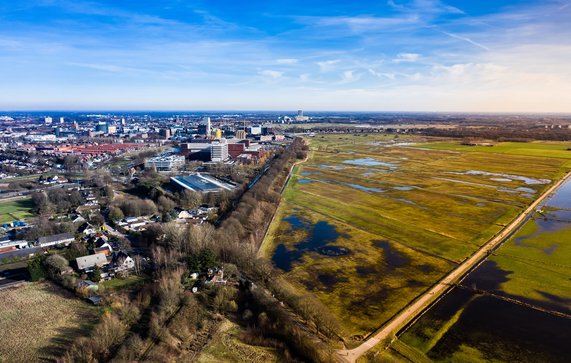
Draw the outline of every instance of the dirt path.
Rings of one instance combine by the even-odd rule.
[[[395,334],[407,324],[412,321],[428,307],[442,296],[455,283],[469,272],[475,266],[488,256],[488,252],[496,248],[510,236],[526,218],[530,216],[542,202],[571,176],[571,171],[549,188],[523,212],[500,232],[462,263],[454,270],[438,282],[430,289],[411,303],[397,315],[367,340],[359,346],[350,350],[343,349],[338,351],[341,361],[354,362],[360,357],[365,354],[376,345],[382,342],[393,338]]]

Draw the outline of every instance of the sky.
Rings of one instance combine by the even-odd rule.
[[[471,1],[449,0],[355,0],[273,0],[205,0],[201,1],[183,0],[0,0],[0,110],[266,110],[500,112],[571,112],[571,0],[479,0]]]

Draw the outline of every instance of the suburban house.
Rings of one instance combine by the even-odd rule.
[[[94,252],[95,254],[100,253],[102,253],[109,257],[113,251],[113,247],[109,244],[108,239],[105,235],[104,235],[98,237],[94,244]]]
[[[92,270],[96,265],[100,267],[107,265],[109,263],[105,254],[101,253],[96,253],[98,254],[89,255],[76,258],[76,262],[77,264],[78,270],[88,272],[92,271]]]
[[[111,266],[115,271],[117,273],[126,271],[134,268],[135,264],[134,265],[134,260],[126,253],[122,251],[117,252],[113,253],[112,258]]]
[[[60,234],[48,236],[38,238],[37,244],[41,247],[47,247],[57,245],[64,245],[68,246],[69,244],[75,240],[73,234],[69,233],[64,233]]]
[[[87,222],[85,222],[78,228],[78,232],[82,233],[85,235],[90,235],[96,233],[97,231],[92,225]]]

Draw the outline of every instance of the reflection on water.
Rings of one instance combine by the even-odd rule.
[[[276,266],[285,271],[291,271],[293,263],[300,261],[304,255],[309,252],[316,252],[325,256],[342,256],[350,253],[349,249],[343,247],[330,245],[328,244],[335,241],[340,237],[349,237],[348,235],[337,232],[336,227],[325,221],[320,221],[314,224],[296,215],[292,215],[283,220],[290,224],[292,231],[297,231],[303,229],[308,232],[308,236],[297,244],[293,246],[293,250],[288,250],[284,244],[279,244],[276,249],[272,257],[272,261]]]
[[[571,331],[571,325],[568,319],[549,314],[521,305],[494,297],[476,293],[472,289],[496,293],[500,293],[500,283],[508,281],[510,272],[499,269],[495,262],[487,261],[461,283],[469,289],[456,288],[443,298],[406,331],[401,337],[404,342],[425,351],[426,356],[435,361],[465,361],[467,355],[482,361],[525,362],[567,362],[571,354],[571,346],[568,341]],[[458,320],[454,322],[455,315]]]
[[[366,158],[354,159],[342,161],[347,164],[349,164],[363,166],[382,166],[390,168],[396,168],[397,166],[396,164],[392,163],[379,161],[375,159],[368,157]]]
[[[568,179],[563,185],[558,188],[554,196],[548,201],[547,205],[553,207],[568,209],[571,209],[571,179]]]

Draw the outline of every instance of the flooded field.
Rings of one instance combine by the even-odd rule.
[[[347,337],[358,340],[380,326],[498,232],[523,210],[549,185],[571,167],[569,159],[561,157],[540,157],[536,155],[508,154],[497,155],[490,152],[471,152],[432,148],[423,140],[402,138],[395,142],[391,136],[318,135],[310,140],[311,155],[308,161],[295,169],[275,219],[262,248],[262,253],[287,274],[287,279],[297,290],[314,294],[339,320]],[[564,284],[558,282],[554,288],[525,291],[521,283],[503,282],[495,293],[507,296],[523,296],[549,303],[549,296],[559,296]],[[554,258],[562,251],[561,246],[547,243],[533,248],[515,246]],[[506,255],[499,254],[493,258],[497,268],[509,274],[511,266],[505,266]],[[552,210],[546,210],[534,220],[564,218]],[[421,149],[410,143],[422,143]],[[518,243],[529,244],[530,240],[522,240]]]
[[[564,184],[516,234],[491,255],[489,259],[464,279],[462,283],[432,308],[400,337],[401,341],[416,350],[416,354],[423,355],[435,361],[459,360],[470,355],[472,361],[529,362],[567,362],[571,356],[571,346],[568,339],[571,334],[571,221],[562,217],[567,216],[571,205],[571,180]]]

